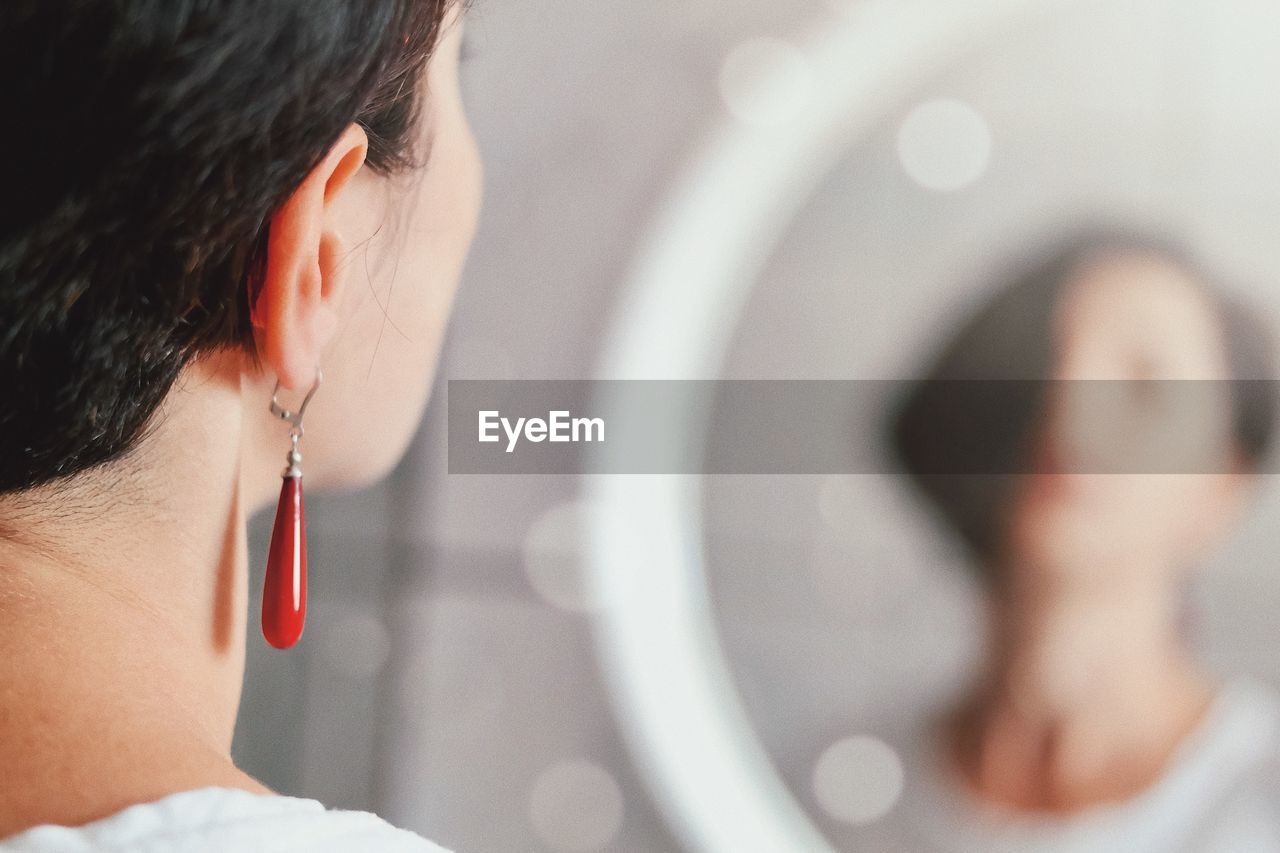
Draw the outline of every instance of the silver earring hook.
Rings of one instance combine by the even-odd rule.
[[[303,417],[309,403],[320,386],[322,379],[322,371],[317,367],[314,382],[297,410],[292,411],[285,408],[277,401],[281,383],[277,379],[270,403],[270,412],[291,424],[291,434],[300,438],[303,434]]]

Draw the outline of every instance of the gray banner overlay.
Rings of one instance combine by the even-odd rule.
[[[908,473],[920,476],[956,475],[1145,473],[1154,474],[1222,473],[1243,468],[1272,471],[1270,448],[1279,380],[586,380],[448,381],[448,469],[450,474],[803,474]]]

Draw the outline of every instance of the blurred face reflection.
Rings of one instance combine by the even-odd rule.
[[[1230,392],[1226,382],[1176,382],[1151,380],[1224,380],[1231,377],[1222,325],[1210,299],[1185,270],[1154,254],[1135,252],[1103,255],[1081,265],[1066,284],[1054,316],[1054,377],[1034,447],[1033,472],[1013,502],[1007,556],[1013,572],[1047,572],[1056,581],[1088,581],[1091,575],[1112,584],[1138,579],[1134,574],[1177,570],[1219,530],[1232,507],[1236,481]]]

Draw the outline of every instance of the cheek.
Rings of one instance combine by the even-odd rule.
[[[400,326],[408,337],[420,337],[434,350],[438,344],[444,320],[450,308],[477,225],[481,193],[481,169],[476,146],[457,98],[439,91],[430,116],[426,117],[434,131],[426,171],[411,184],[400,208],[402,212],[390,252],[394,258],[381,258],[381,276],[388,321]]]
[[[375,319],[384,343],[394,335],[398,343],[377,354],[375,368],[383,371],[403,387],[413,386],[422,389],[422,397],[411,413],[416,422],[432,379],[448,319],[478,221],[481,174],[476,148],[464,121],[456,120],[440,123],[428,169],[416,188],[412,216],[404,222],[404,231],[382,304],[385,309]]]
[[[415,191],[415,208],[409,226],[411,239],[426,250],[418,261],[447,270],[456,278],[475,234],[482,196],[483,170],[477,146],[456,91],[451,95],[441,91],[430,118],[433,129],[428,167]]]
[[[384,475],[399,460],[412,437],[426,405],[454,295],[478,219],[481,190],[481,166],[456,84],[456,34],[433,60],[427,88],[430,94],[423,117],[423,132],[430,134],[429,158],[423,173],[391,180],[367,178],[352,232],[367,235],[352,251],[343,328],[326,359],[326,422],[307,432],[313,458],[320,457],[320,481],[339,486],[360,485]]]
[[[428,398],[454,296],[475,227],[479,192],[479,169],[469,134],[439,137],[426,172],[399,186],[374,237],[353,253],[348,282],[347,319],[326,360],[326,389],[332,405],[326,407],[329,423],[308,432],[313,456],[324,463],[319,480],[333,486],[363,485],[387,473],[401,457],[416,430]]]

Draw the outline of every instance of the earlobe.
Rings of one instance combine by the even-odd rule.
[[[362,128],[352,124],[273,216],[269,228],[265,271],[251,309],[256,345],[262,361],[278,378],[283,387],[294,390],[310,387],[325,347],[338,331],[344,281],[342,259],[348,250],[332,215],[336,199],[364,164],[368,140]]]

